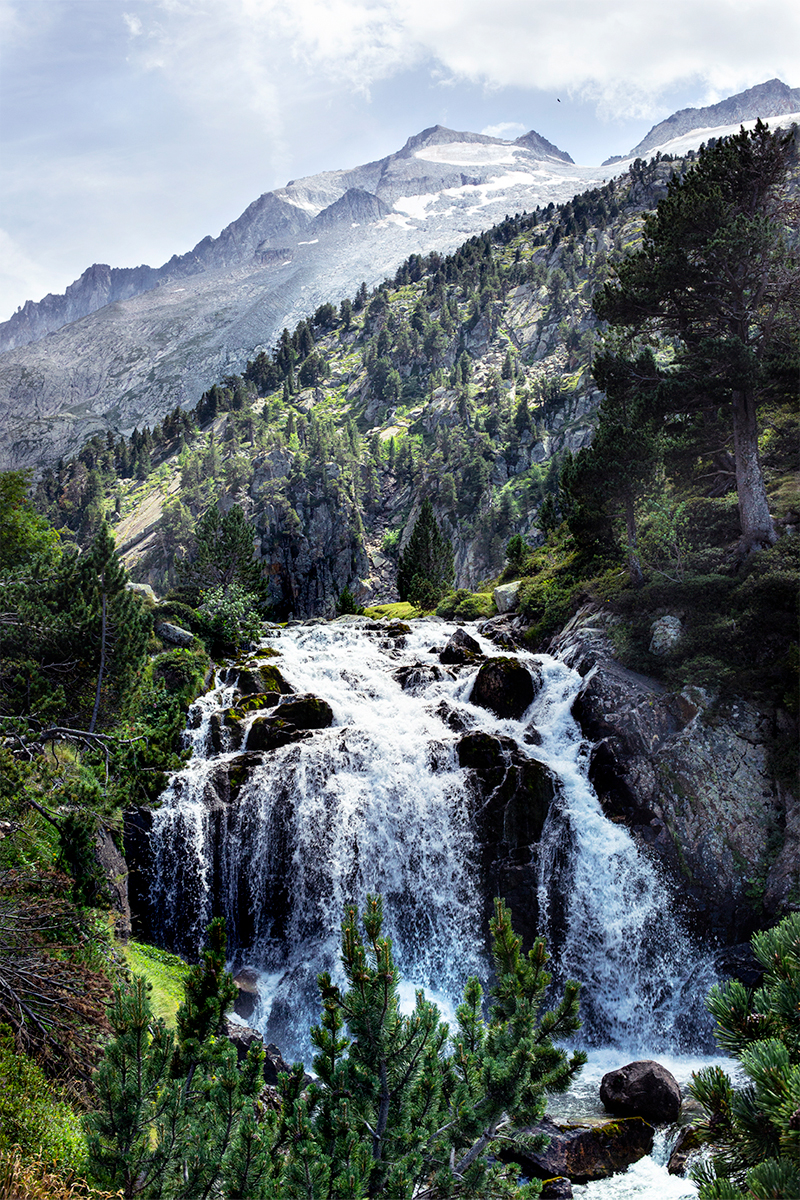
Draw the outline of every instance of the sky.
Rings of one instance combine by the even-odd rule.
[[[161,263],[221,230],[262,193],[321,170],[354,166],[398,151],[410,136],[433,124],[513,138],[533,128],[586,166],[631,149],[654,124],[679,108],[703,106],[773,77],[800,87],[800,5],[794,0],[436,0],[0,0],[0,321],[8,318],[20,304],[63,289],[94,261],[120,266]]]

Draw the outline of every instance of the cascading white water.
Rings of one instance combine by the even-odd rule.
[[[194,759],[172,781],[153,822],[154,877],[151,897],[164,943],[188,952],[198,949],[206,923],[217,911],[226,917],[232,955],[269,976],[269,993],[254,1019],[288,1056],[307,1054],[307,1030],[318,1014],[313,984],[317,971],[336,969],[342,907],[378,890],[384,895],[387,923],[403,978],[452,1004],[470,973],[486,976],[483,898],[470,803],[469,772],[458,765],[454,727],[512,737],[525,755],[545,761],[561,782],[539,846],[539,907],[555,947],[557,973],[583,982],[587,1041],[628,1051],[683,1048],[701,1036],[698,1019],[707,979],[695,987],[699,958],[671,915],[669,897],[625,830],[606,820],[586,777],[587,751],[569,711],[580,681],[576,673],[548,656],[526,656],[544,675],[544,687],[522,721],[502,720],[468,702],[477,667],[465,667],[436,680],[424,669],[407,691],[393,674],[402,665],[439,663],[431,644],[443,645],[455,626],[433,620],[417,623],[401,644],[356,623],[301,626],[282,631],[272,644],[280,651],[279,669],[297,692],[312,692],[332,705],[334,726],[265,756],[250,772],[233,805],[214,799],[214,780],[239,760],[234,754],[211,755],[206,731],[210,711],[231,701],[220,689],[201,700],[193,718]],[[531,745],[530,723],[539,729],[540,745]],[[481,643],[487,655],[500,652],[488,642]]]

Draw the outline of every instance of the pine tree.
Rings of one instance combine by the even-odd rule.
[[[752,994],[737,980],[713,987],[706,1002],[717,1023],[717,1039],[721,1048],[736,1057],[749,1083],[737,1090],[721,1067],[709,1067],[694,1075],[690,1090],[705,1110],[705,1120],[696,1127],[702,1141],[711,1145],[711,1157],[691,1172],[700,1185],[699,1200],[730,1200],[784,1198],[800,1195],[800,913],[792,913],[772,929],[753,936],[752,948],[765,970],[763,985]]]
[[[667,196],[645,221],[642,249],[628,256],[618,267],[616,282],[606,284],[594,299],[594,309],[604,321],[676,339],[678,369],[686,386],[674,391],[675,412],[713,412],[725,405],[733,440],[743,553],[776,541],[759,457],[758,412],[766,366],[784,330],[790,339],[797,323],[797,296],[800,292],[796,262],[788,251],[782,231],[781,188],[794,152],[792,135],[773,134],[759,121],[753,129],[722,140],[700,153],[694,166],[683,177],[671,180]]]
[[[221,587],[225,592],[233,582],[239,583],[248,591],[256,593],[260,586],[260,568],[254,557],[254,533],[240,505],[234,505],[223,515],[215,502],[197,522],[194,533],[194,545],[188,558],[178,566],[178,573],[183,582],[202,588]]]
[[[524,957],[505,905],[497,900],[491,925],[496,982],[488,1021],[483,1016],[481,987],[475,978],[468,982],[451,1048],[448,1027],[440,1021],[438,1010],[418,991],[413,1013],[401,1014],[398,1002],[399,979],[389,939],[382,932],[383,915],[380,897],[370,896],[363,914],[363,935],[354,908],[348,908],[342,928],[342,962],[349,987],[343,994],[326,973],[318,977],[324,1006],[321,1023],[312,1030],[318,1082],[303,1099],[290,1079],[283,1099],[295,1134],[295,1150],[284,1182],[285,1196],[373,1198],[378,1196],[463,1197],[527,1196],[538,1194],[538,1187],[513,1189],[514,1171],[488,1162],[499,1141],[514,1140],[508,1122],[534,1122],[544,1111],[546,1092],[565,1090],[586,1059],[580,1052],[570,1058],[553,1043],[578,1029],[578,984],[569,983],[555,1011],[542,1013],[544,991],[551,980],[544,968],[548,957],[541,941]]]
[[[400,557],[397,575],[398,592],[401,600],[408,600],[419,606],[431,608],[446,594],[453,582],[454,564],[452,547],[449,541],[440,531],[429,499],[425,499],[407,544]]]
[[[282,1164],[271,1154],[277,1140],[277,1114],[260,1113],[257,1122],[255,1107],[263,1081],[263,1047],[255,1042],[240,1067],[234,1047],[220,1032],[236,990],[231,977],[224,969],[225,943],[224,921],[217,920],[208,929],[211,944],[188,977],[185,1002],[179,1010],[177,1042],[160,1018],[154,1019],[144,979],[134,977],[132,988],[117,988],[108,1018],[115,1035],[95,1076],[97,1108],[87,1119],[89,1155],[96,1181],[121,1190],[125,1199],[199,1200],[220,1194],[250,1200],[277,1196],[271,1181]]]

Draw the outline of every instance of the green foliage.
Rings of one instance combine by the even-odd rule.
[[[86,1142],[77,1116],[67,1103],[56,1098],[53,1089],[41,1069],[28,1055],[17,1051],[12,1030],[4,1023],[0,1027],[0,1154],[7,1153],[17,1145],[26,1158],[38,1155],[78,1174],[85,1168],[87,1157]]]
[[[178,956],[157,947],[131,941],[123,947],[125,958],[132,974],[142,976],[149,986],[151,1001],[155,1017],[163,1019],[168,1029],[175,1029],[177,1012],[184,998],[184,990],[188,964]]]
[[[722,1049],[735,1056],[748,1082],[742,1089],[735,1089],[726,1073],[719,1067],[706,1068],[695,1075],[689,1089],[704,1109],[704,1120],[696,1127],[702,1141],[711,1144],[711,1157],[692,1170],[702,1200],[758,1200],[790,1196],[796,1193],[800,1160],[800,923],[800,914],[794,913],[772,929],[753,936],[752,948],[765,970],[764,984],[752,994],[737,980],[713,987],[706,1003],[716,1021],[717,1039]]]
[[[336,615],[355,614],[363,614],[364,610],[363,606],[359,606],[348,586],[345,586],[338,598],[336,604]]]
[[[201,691],[210,666],[209,656],[203,649],[177,648],[156,655],[152,664],[153,679],[155,683],[162,681],[168,693],[176,697],[182,705],[189,706],[197,697]]]
[[[219,647],[229,654],[234,654],[259,637],[262,629],[262,619],[259,612],[260,603],[257,595],[248,591],[239,582],[231,582],[225,588],[221,585],[205,590],[198,613],[205,623],[205,633],[210,640],[212,649]]]
[[[148,1200],[158,1197],[186,1200],[217,1194],[246,1197],[276,1196],[266,1185],[277,1164],[269,1157],[277,1118],[267,1113],[256,1123],[255,1105],[261,1083],[263,1049],[254,1048],[239,1068],[234,1047],[219,1032],[236,988],[225,968],[225,925],[218,920],[209,928],[210,947],[186,978],[186,999],[177,1014],[177,1038],[152,1013],[144,978],[134,977],[132,988],[117,988],[108,1017],[115,1035],[95,1076],[97,1107],[86,1121],[91,1169],[96,1182],[120,1189],[126,1200],[135,1196]]]
[[[248,592],[258,592],[260,585],[260,568],[254,557],[254,531],[247,522],[242,508],[235,504],[223,515],[216,504],[212,504],[196,524],[194,536],[194,544],[187,559],[180,564],[178,573],[183,582],[204,589],[221,588],[224,593],[234,582]]]
[[[349,987],[343,994],[325,973],[318,978],[324,1006],[321,1023],[311,1031],[318,1053],[314,1063],[319,1080],[304,1099],[286,1087],[284,1100],[292,1102],[287,1124],[298,1133],[287,1170],[284,1195],[374,1197],[385,1195],[410,1196],[430,1187],[430,1195],[471,1197],[532,1196],[539,1193],[538,1183],[517,1190],[513,1170],[488,1160],[500,1142],[514,1138],[505,1121],[533,1122],[544,1111],[545,1092],[565,1090],[586,1059],[579,1052],[570,1059],[552,1041],[577,1029],[577,984],[567,984],[563,999],[552,1012],[542,1012],[544,991],[550,979],[544,968],[548,957],[540,940],[525,958],[504,905],[497,900],[491,927],[496,978],[489,1017],[484,1018],[480,983],[470,979],[458,1015],[458,1026],[448,1050],[448,1027],[440,1022],[437,1009],[418,991],[414,1013],[404,1016],[397,1001],[398,978],[389,940],[383,936],[381,898],[368,896],[361,933],[355,908],[348,908],[342,928],[342,961]]]
[[[474,593],[466,589],[458,589],[445,597],[436,608],[436,614],[447,619],[475,620],[493,615],[495,608],[492,593],[488,592],[480,593]]]
[[[758,456],[758,405],[777,383],[774,362],[796,338],[798,270],[783,230],[785,218],[779,193],[795,153],[792,135],[772,134],[760,120],[753,129],[722,140],[701,152],[691,170],[670,182],[667,196],[645,220],[642,248],[629,256],[619,266],[615,282],[606,284],[593,300],[596,314],[615,325],[632,326],[639,334],[655,332],[677,340],[676,367],[661,394],[664,410],[681,416],[701,412],[715,424],[722,404],[728,408],[727,436],[733,436],[743,553],[776,541]]]
[[[404,550],[400,555],[397,577],[398,592],[402,600],[408,600],[420,607],[433,609],[451,585],[454,571],[452,547],[448,539],[441,534],[430,502],[427,498],[423,502],[413,530]]]
[[[48,520],[35,511],[28,495],[31,484],[31,471],[10,471],[0,473],[0,574],[22,567],[29,571],[34,562],[49,564],[60,556],[60,539]]]

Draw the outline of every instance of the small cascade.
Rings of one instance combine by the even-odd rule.
[[[576,690],[575,674],[544,655],[541,665],[547,681],[535,705],[534,719],[542,737],[541,752],[563,783],[557,800],[550,809],[539,849],[539,905],[541,929],[556,956],[558,981],[573,977],[584,983],[582,1010],[585,1039],[590,1046],[617,1046],[631,1053],[681,1052],[714,1047],[710,1020],[702,1001],[716,977],[711,957],[700,953],[675,916],[672,894],[653,864],[636,845],[625,827],[607,820],[587,776],[589,748],[570,713]]]
[[[536,912],[553,949],[557,978],[576,977],[584,984],[585,1034],[589,1044],[678,1049],[703,1041],[700,999],[708,988],[707,969],[670,913],[669,894],[624,829],[607,821],[587,779],[587,749],[569,711],[581,679],[549,656],[519,655],[543,684],[522,720],[500,720],[469,702],[477,665],[441,668],[437,654],[456,626],[429,619],[401,638],[362,621],[293,627],[271,636],[280,671],[296,693],[311,693],[331,705],[334,724],[262,756],[248,752],[246,728],[241,751],[212,751],[211,715],[233,702],[233,690],[219,686],[196,703],[190,716],[191,761],[172,780],[151,823],[151,918],[155,935],[167,946],[194,956],[212,915],[225,915],[234,967],[247,967],[261,974],[261,1002],[251,1020],[290,1057],[308,1057],[308,1028],[319,1016],[315,979],[321,969],[337,975],[340,924],[345,903],[362,904],[367,891],[383,893],[387,928],[404,981],[425,990],[449,1010],[471,973],[487,979],[486,916],[496,878],[479,834],[482,809],[489,801],[458,756],[462,739],[487,733],[496,745],[554,776],[554,797],[538,843],[502,847],[521,884],[511,906]],[[488,657],[501,652],[481,638],[481,649]]]

